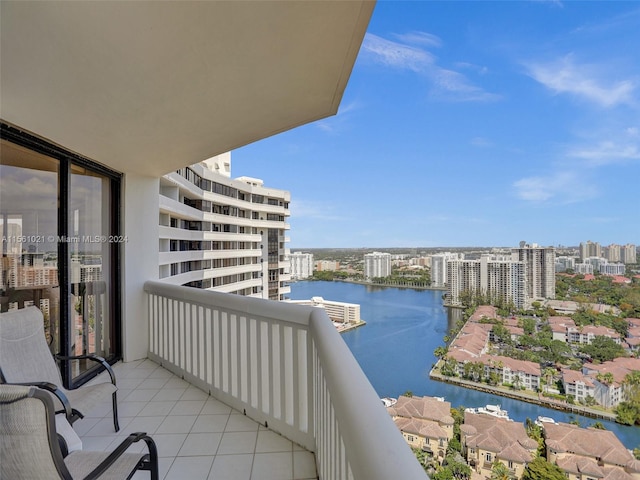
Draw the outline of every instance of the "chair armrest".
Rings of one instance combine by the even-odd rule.
[[[63,391],[54,384],[47,382],[28,382],[14,383],[12,382],[8,385],[13,385],[34,386],[47,391],[56,396],[61,403],[63,407],[63,411],[70,424],[73,420],[73,411],[67,398]]]
[[[65,356],[60,355],[56,355],[56,359],[61,360],[74,360],[87,359],[101,364],[106,370],[109,374],[112,384],[116,386],[116,381],[115,374],[110,364],[102,357],[92,354],[87,355]]]
[[[146,432],[138,432],[130,434],[123,442],[121,442],[115,450],[92,471],[83,480],[91,480],[98,479],[112,464],[116,462],[119,457],[134,443],[143,440],[146,442],[149,449],[150,456],[157,457],[157,452],[155,443],[151,437],[147,436]]]

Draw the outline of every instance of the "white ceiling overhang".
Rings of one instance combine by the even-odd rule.
[[[336,113],[375,4],[367,1],[185,1],[157,2],[135,1],[61,2],[1,1],[0,114],[3,120],[119,171],[157,176],[286,130]]]

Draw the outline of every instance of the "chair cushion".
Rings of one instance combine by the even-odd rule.
[[[49,382],[59,386],[63,384],[59,370],[45,340],[44,331],[43,315],[39,309],[35,307],[26,308],[0,314],[0,368],[7,383],[20,383],[34,381]]]
[[[80,451],[70,453],[65,459],[65,463],[69,471],[74,479],[83,479],[104,460],[109,456],[110,452],[90,452]],[[120,480],[128,478],[130,473],[134,471],[137,465],[144,455],[143,453],[138,454],[132,453],[126,453],[119,457],[116,461],[100,478],[102,480]]]
[[[117,390],[115,385],[108,383],[99,383],[82,386],[74,390],[70,390],[62,389],[64,393],[67,397],[71,406],[82,414],[85,415],[91,412],[92,409],[104,402],[108,402],[109,408],[111,408],[111,394]],[[62,408],[61,404],[56,398],[55,403],[57,408]]]

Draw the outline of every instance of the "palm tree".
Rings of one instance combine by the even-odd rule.
[[[513,380],[513,386],[516,390],[520,389],[521,383],[522,385],[522,380],[519,374],[517,374]]]

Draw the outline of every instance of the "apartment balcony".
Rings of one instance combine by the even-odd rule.
[[[148,281],[145,285],[148,303],[149,345],[148,360],[115,365],[119,389],[120,433],[113,433],[108,398],[102,407],[76,424],[85,450],[108,450],[129,432],[142,430],[152,434],[158,445],[162,478],[215,479],[338,479],[387,480],[391,478],[414,479],[427,478],[357,363],[324,312],[319,309],[169,285]],[[135,478],[146,478],[146,472],[139,472]]]

